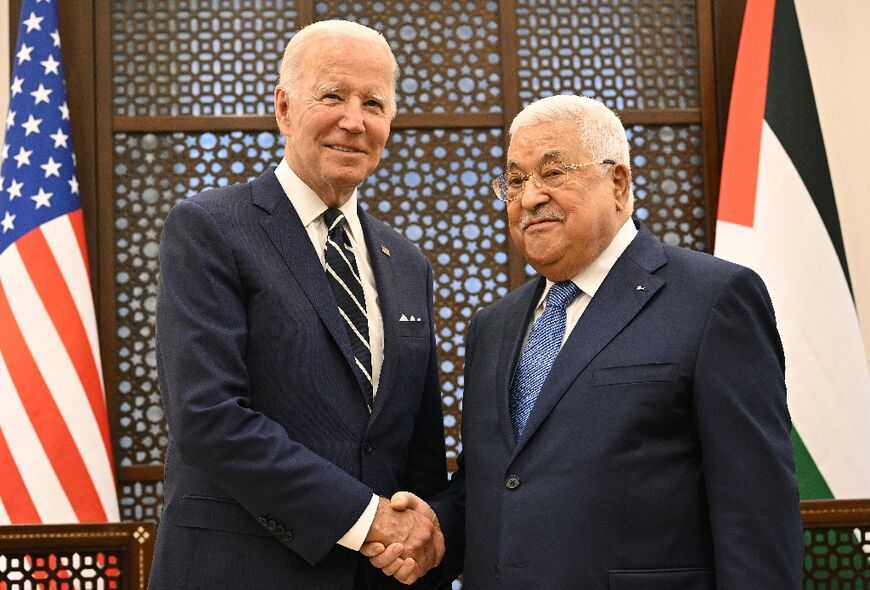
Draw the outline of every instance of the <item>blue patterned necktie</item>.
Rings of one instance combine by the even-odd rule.
[[[571,280],[553,284],[549,292],[546,306],[543,313],[533,325],[518,364],[512,385],[509,410],[516,442],[520,439],[535,402],[548,375],[561,346],[566,327],[566,307],[582,292]]]
[[[354,254],[344,228],[345,217],[339,209],[329,208],[323,215],[327,230],[327,240],[325,248],[325,260],[327,275],[338,305],[338,309],[348,334],[358,371],[363,376],[363,382],[369,385],[363,389],[370,411],[373,403],[372,366],[365,298],[362,284]]]

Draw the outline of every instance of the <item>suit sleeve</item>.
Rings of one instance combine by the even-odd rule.
[[[770,299],[762,280],[749,269],[739,269],[713,304],[702,338],[695,373],[695,404],[713,538],[717,590],[739,590],[747,588],[799,588],[803,554],[803,543],[784,377],[784,358]]]
[[[271,522],[274,536],[312,565],[324,557],[362,514],[372,496],[372,490],[330,462],[290,439],[282,426],[252,407],[245,361],[247,331],[245,295],[235,264],[232,248],[211,213],[194,201],[184,201],[175,207],[166,220],[162,238],[157,317],[157,346],[161,391],[174,448],[187,464],[199,470],[248,510],[261,523]],[[274,523],[281,523],[281,529],[274,531]]]

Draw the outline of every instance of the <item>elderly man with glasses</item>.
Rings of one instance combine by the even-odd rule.
[[[480,312],[472,322],[467,342],[460,468],[447,490],[427,505],[409,493],[395,497],[392,506],[437,515],[447,536],[447,555],[464,550],[464,581],[470,589],[697,590],[798,589],[803,546],[784,377],[784,359],[770,298],[761,279],[753,271],[699,252],[663,245],[631,215],[633,208],[629,147],[622,124],[608,108],[589,98],[558,96],[532,103],[513,120],[506,172],[492,182],[496,195],[506,203],[511,236],[518,249],[541,275]],[[364,546],[376,566],[395,569],[394,548],[380,553]]]

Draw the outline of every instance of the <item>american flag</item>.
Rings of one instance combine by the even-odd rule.
[[[118,521],[118,506],[112,468],[111,449],[93,302],[90,287],[84,229],[71,138],[70,123],[55,5],[49,0],[23,0],[14,62],[0,177],[0,524]]]

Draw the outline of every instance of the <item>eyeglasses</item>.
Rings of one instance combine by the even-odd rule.
[[[616,165],[615,161],[608,159],[601,161],[588,162],[580,164],[574,163],[568,164],[556,161],[544,163],[536,170],[530,173],[523,174],[519,173],[509,173],[501,174],[492,181],[491,186],[497,198],[505,202],[514,201],[522,195],[526,182],[531,179],[541,190],[555,190],[561,188],[566,182],[570,171],[575,171],[581,168],[597,165]]]

